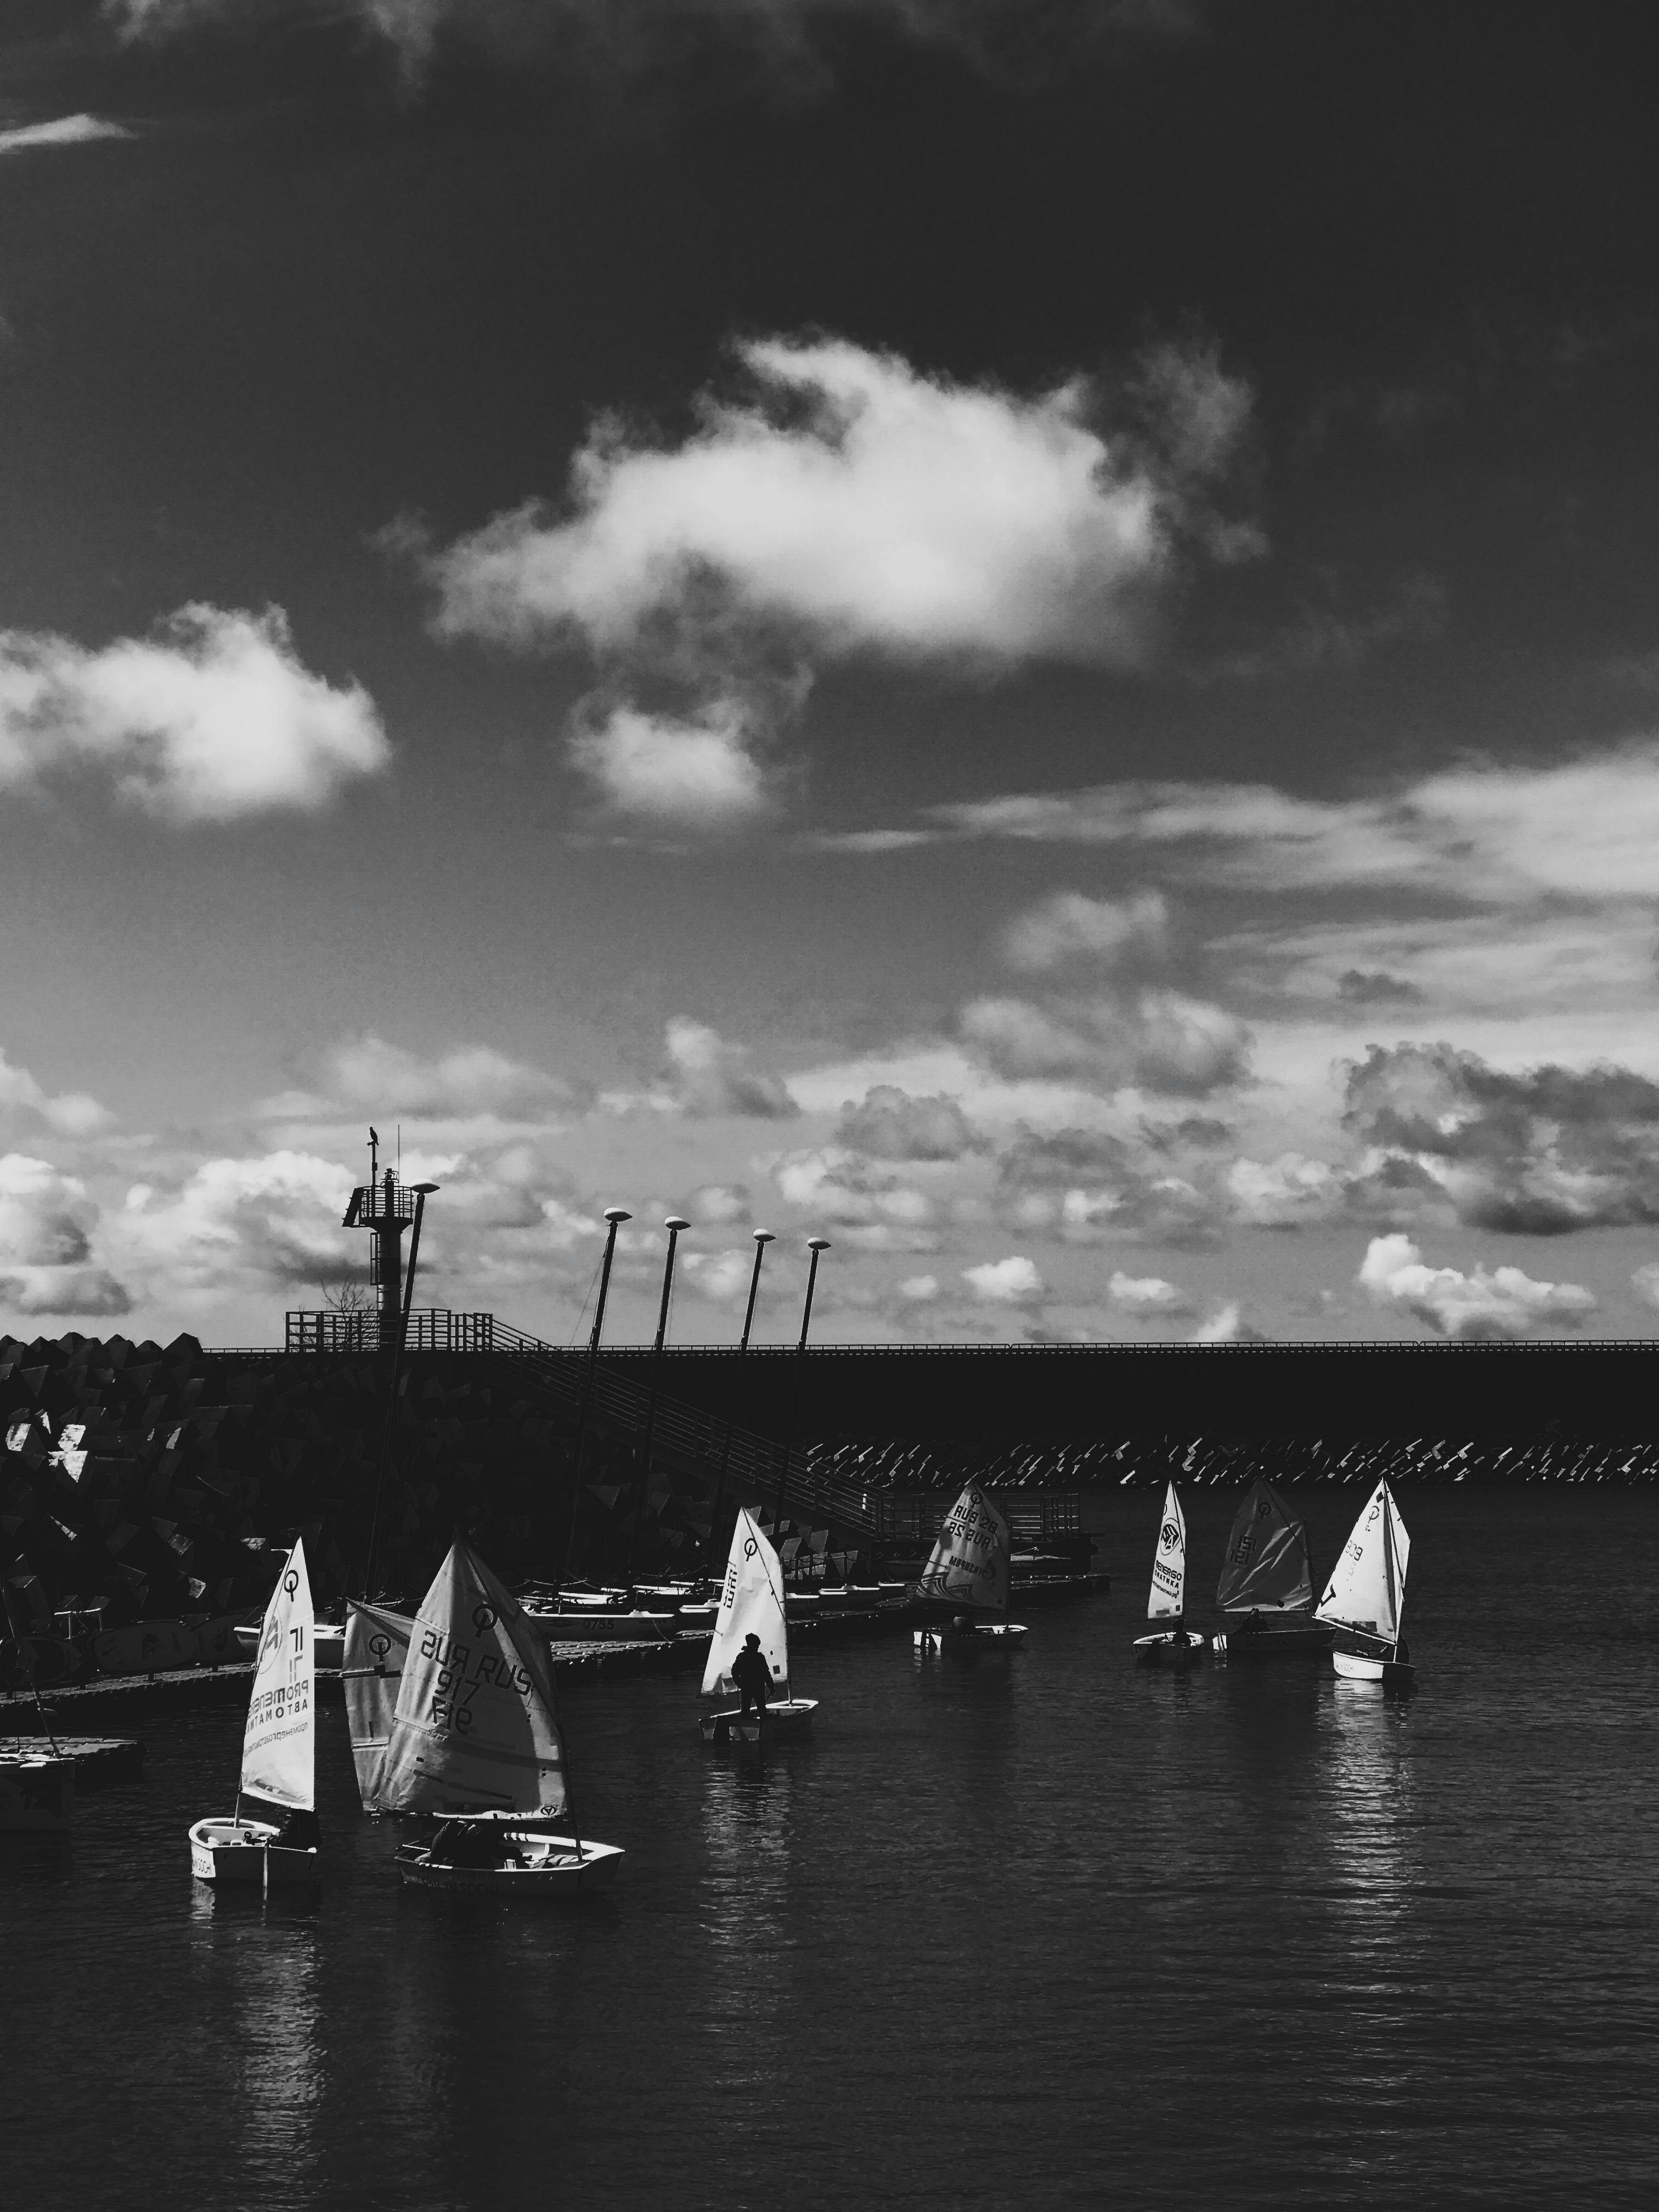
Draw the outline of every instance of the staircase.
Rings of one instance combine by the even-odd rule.
[[[586,1355],[563,1351],[495,1320],[477,1354],[493,1373],[532,1392],[574,1430],[580,1417]],[[653,1433],[652,1469],[690,1477],[713,1496],[726,1444],[726,1424],[682,1401],[659,1395]],[[814,1474],[805,1446],[795,1447],[782,1492],[782,1511],[793,1518],[830,1528],[845,1539],[873,1537],[877,1530],[874,1503],[861,1488]],[[625,1447],[642,1447],[650,1401],[649,1391],[599,1361],[595,1366],[587,1418],[589,1430]],[[726,1502],[777,1502],[784,1449],[780,1443],[741,1427],[732,1428],[725,1492]]]

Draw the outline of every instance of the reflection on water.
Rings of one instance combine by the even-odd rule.
[[[217,2005],[225,2009],[225,2033],[233,2064],[229,2086],[240,2161],[254,2178],[300,2191],[314,2172],[318,2158],[316,2125],[325,2083],[325,2055],[320,1990],[318,1911],[313,1900],[240,1896],[193,1881],[189,1907],[194,1978],[211,1987]]]
[[[7,2203],[118,2204],[167,2202],[316,2212],[465,2212],[499,2202],[600,2212],[728,2212],[744,2205],[823,2212],[868,2199],[922,2212],[1091,2204],[1121,2193],[1140,2212],[1327,2212],[1340,2203],[1634,2207],[1659,2159],[1650,2057],[1659,2040],[1659,1857],[1650,1847],[1659,1643],[1583,1638],[1584,1620],[1642,1620],[1659,1578],[1659,1496],[1501,1499],[1461,1489],[1412,1498],[1414,1698],[1337,1681],[1326,1662],[1206,1665],[1171,1679],[1132,1663],[1142,1595],[1033,1611],[1025,1652],[951,1668],[877,1636],[811,1650],[813,1739],[759,1760],[701,1746],[684,1677],[583,1686],[567,1715],[582,1762],[585,1829],[628,1848],[613,1909],[539,1910],[402,1890],[391,1856],[396,1831],[361,1816],[338,1709],[324,1709],[318,1771],[328,1865],[317,1906],[215,1899],[189,1881],[184,1832],[234,1764],[241,1716],[228,1709],[151,1723],[143,1784],[85,1796],[70,1850],[0,1851],[0,1944],[10,2004],[0,2094]],[[1188,1511],[1194,1580],[1206,1576],[1237,1500],[1199,1493]],[[1352,1523],[1355,1498],[1334,1490],[1310,1505],[1316,1565]],[[1145,1551],[1145,1494],[1124,1545]]]

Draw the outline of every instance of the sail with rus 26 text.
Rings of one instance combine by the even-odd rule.
[[[969,1609],[1004,1611],[1009,1601],[1010,1538],[1007,1521],[976,1484],[970,1484],[949,1510],[917,1586],[920,1596],[942,1600]]]
[[[245,1731],[240,1788],[241,1793],[288,1808],[313,1811],[315,1805],[314,1616],[302,1541],[297,1541],[280,1575],[264,1616]]]
[[[551,1668],[546,1645],[506,1588],[468,1545],[455,1542],[419,1609],[404,1661],[382,1774],[381,1803],[399,1812],[565,1814],[568,1800],[564,1747],[555,1711]]]

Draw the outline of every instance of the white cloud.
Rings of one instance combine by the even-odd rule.
[[[733,695],[710,700],[690,717],[667,716],[625,704],[613,705],[599,724],[579,727],[569,740],[569,755],[618,814],[706,830],[737,825],[766,815],[774,803],[765,772],[750,749],[765,737],[748,702]]]
[[[58,1133],[73,1137],[87,1137],[107,1127],[112,1117],[96,1100],[83,1093],[72,1092],[50,1096],[27,1070],[12,1066],[0,1048],[0,1113],[9,1121],[41,1124]]]
[[[319,811],[350,781],[382,772],[391,751],[373,701],[356,684],[337,689],[307,669],[295,655],[286,617],[275,607],[258,615],[195,603],[181,608],[148,640],[123,639],[94,652],[49,633],[0,632],[0,787],[30,787],[51,775],[97,768],[109,774],[122,800],[174,823],[223,822],[279,810]]]
[[[1188,504],[1188,467],[1097,428],[1091,390],[1079,379],[1030,398],[924,374],[900,358],[845,342],[767,337],[736,349],[752,396],[702,398],[698,430],[678,448],[653,448],[603,422],[575,458],[563,517],[530,503],[427,558],[440,595],[440,629],[531,646],[579,639],[604,653],[635,649],[655,623],[690,621],[700,629],[736,618],[784,626],[829,655],[855,652],[1000,665],[1042,657],[1107,664],[1139,660],[1145,648],[1146,587],[1169,570]],[[1205,355],[1163,393],[1167,447],[1218,467],[1225,443],[1212,434],[1220,397],[1238,392]]]
[[[799,1110],[782,1078],[750,1068],[747,1048],[722,1040],[713,1028],[685,1017],[674,1017],[666,1024],[665,1045],[675,1097],[687,1113],[700,1116],[750,1116],[775,1119],[793,1117]]]
[[[140,1183],[129,1191],[125,1207],[107,1222],[108,1242],[128,1269],[149,1276],[152,1296],[198,1304],[230,1287],[264,1290],[325,1281],[362,1255],[347,1243],[339,1226],[354,1178],[336,1162],[285,1150],[258,1158],[221,1158],[204,1162],[171,1194]]]
[[[1197,1096],[1243,1079],[1247,1071],[1251,1034],[1244,1024],[1224,1010],[1167,989],[1103,994],[1090,999],[1052,995],[1040,1003],[1017,998],[981,998],[966,1004],[959,1017],[963,1036],[1000,1074],[1010,1077],[1085,1077],[1119,1087],[1132,1085],[1156,1092]]]
[[[370,1033],[338,1042],[324,1053],[319,1073],[330,1101],[360,1108],[390,1122],[403,1115],[544,1115],[569,1098],[568,1088],[557,1078],[483,1045],[465,1045],[428,1059]]]
[[[1182,1315],[1191,1310],[1188,1295],[1170,1281],[1158,1277],[1133,1278],[1119,1269],[1109,1279],[1109,1293],[1113,1304],[1134,1315],[1146,1316]]]
[[[929,1273],[905,1279],[899,1283],[898,1290],[901,1298],[911,1304],[925,1304],[934,1300],[939,1293],[939,1285],[937,1277]]]
[[[116,123],[82,112],[41,122],[0,130],[0,156],[37,149],[77,145],[97,141],[129,138],[132,134]]]
[[[836,1133],[836,1143],[880,1159],[939,1162],[954,1160],[977,1149],[985,1142],[969,1120],[957,1099],[940,1094],[916,1097],[893,1085],[872,1085],[860,1104],[847,1102]]]
[[[1260,1341],[1260,1334],[1244,1321],[1239,1303],[1229,1300],[1194,1332],[1191,1340],[1194,1343],[1224,1343]]]
[[[1079,959],[1109,969],[1130,963],[1158,963],[1167,957],[1169,947],[1169,914],[1163,895],[1151,890],[1124,899],[1095,899],[1073,892],[1057,892],[1013,921],[1003,933],[1004,956],[1011,966],[1027,972],[1044,972]]]
[[[964,1278],[978,1297],[990,1303],[1009,1305],[1027,1306],[1040,1303],[1047,1295],[1046,1286],[1034,1262],[1027,1256],[1012,1255],[1000,1261],[985,1262],[962,1271]]]
[[[1237,1159],[1227,1170],[1225,1183],[1238,1219],[1258,1227],[1294,1227],[1330,1218],[1343,1206],[1345,1178],[1326,1162],[1288,1151],[1269,1164],[1243,1158]]]
[[[1504,1266],[1490,1272],[1478,1265],[1471,1275],[1450,1267],[1432,1268],[1424,1264],[1418,1247],[1401,1233],[1372,1239],[1356,1279],[1376,1304],[1400,1307],[1444,1336],[1468,1340],[1518,1337],[1543,1322],[1572,1327],[1597,1304],[1589,1290],[1574,1284],[1534,1280],[1518,1268]]]
[[[932,1228],[936,1206],[926,1192],[905,1182],[890,1169],[873,1163],[842,1146],[831,1146],[785,1155],[774,1164],[773,1174],[781,1196],[787,1205],[810,1216],[814,1224],[836,1226],[848,1243],[871,1251],[933,1250],[939,1241]]]
[[[1634,1270],[1631,1277],[1632,1285],[1641,1301],[1650,1306],[1659,1309],[1659,1263],[1648,1263]]]
[[[745,1299],[753,1267],[753,1249],[738,1247],[711,1254],[694,1250],[684,1253],[682,1264],[688,1285],[701,1297],[716,1304],[730,1304]]]
[[[92,1259],[91,1239],[98,1223],[98,1207],[83,1183],[36,1157],[14,1152],[0,1158],[0,1307],[27,1316],[60,1314],[111,1315],[126,1312],[131,1302],[124,1285]]]

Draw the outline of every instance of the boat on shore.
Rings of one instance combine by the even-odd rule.
[[[1380,1481],[1346,1542],[1316,1614],[1334,1631],[1332,1657],[1335,1674],[1346,1680],[1380,1683],[1384,1688],[1407,1689],[1415,1684],[1416,1672],[1400,1631],[1411,1540],[1386,1480]]]
[[[1258,1480],[1241,1505],[1230,1530],[1215,1603],[1228,1625],[1212,1638],[1214,1654],[1231,1659],[1261,1659],[1321,1655],[1331,1649],[1332,1631],[1315,1620],[1313,1585],[1305,1527],[1265,1480]]]
[[[945,1514],[932,1551],[915,1587],[918,1600],[939,1605],[942,1617],[913,1631],[914,1647],[926,1654],[976,1656],[982,1653],[1012,1653],[1022,1648],[1027,1630],[1010,1618],[1011,1546],[1009,1523],[977,1483],[969,1483]]]
[[[719,1746],[738,1741],[763,1744],[797,1738],[808,1733],[819,1701],[795,1697],[791,1692],[787,1612],[781,1561],[751,1512],[740,1508],[736,1519],[716,1621],[702,1682],[702,1696],[730,1696],[743,1686],[733,1672],[748,1649],[757,1652],[781,1697],[768,1699],[760,1717],[728,1705],[700,1717],[700,1733],[704,1742]]]
[[[583,1838],[577,1827],[566,1748],[555,1706],[552,1670],[545,1641],[520,1604],[469,1545],[455,1541],[414,1619],[377,1785],[382,1810],[435,1816],[437,1825],[426,1839],[400,1844],[395,1859],[405,1884],[418,1887],[562,1899],[576,1897],[611,1882],[623,1853],[621,1848]]]
[[[270,1889],[313,1887],[320,1877],[319,1839],[315,1809],[315,1666],[313,1606],[302,1540],[297,1540],[279,1576],[264,1613],[245,1731],[238,1791],[232,1815],[199,1820],[189,1831],[192,1874],[199,1880],[217,1885]],[[245,1800],[260,1809],[244,1813]]]
[[[1153,1566],[1147,1609],[1148,1621],[1165,1621],[1170,1626],[1136,1638],[1133,1648],[1137,1662],[1179,1670],[1194,1666],[1206,1653],[1206,1638],[1201,1634],[1188,1631],[1184,1625],[1184,1595],[1187,1541],[1184,1516],[1173,1481],[1168,1485]]]

